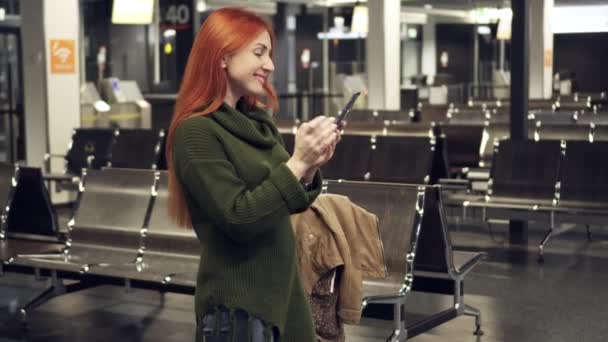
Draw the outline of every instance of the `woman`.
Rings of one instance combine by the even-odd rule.
[[[254,14],[239,8],[225,8],[213,12],[207,19],[196,37],[186,69],[168,136],[166,153],[169,162],[170,214],[180,224],[193,226],[202,246],[195,299],[198,341],[315,341],[314,332],[309,306],[297,272],[294,236],[289,216],[306,209],[320,192],[321,180],[318,168],[331,158],[339,136],[334,118],[318,117],[302,125],[296,134],[294,151],[292,157],[285,151],[280,135],[265,109],[277,107],[277,97],[267,78],[274,69],[272,54],[274,39],[270,25]],[[259,102],[262,97],[267,98],[267,106]]]

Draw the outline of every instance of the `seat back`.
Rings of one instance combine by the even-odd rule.
[[[557,112],[549,111],[537,111],[532,113],[527,117],[531,125],[535,125],[538,121],[542,122],[542,125],[573,125],[577,123],[578,117],[578,113],[573,112],[561,111]]]
[[[0,206],[1,204],[0,214],[4,219],[8,213],[8,209],[10,206],[13,197],[15,186],[16,188],[18,171],[14,164],[0,162]],[[6,235],[6,226],[3,222],[0,225],[0,238],[4,238]]]
[[[295,135],[292,133],[282,133],[281,135],[284,142],[284,145],[286,150],[290,155],[294,153],[293,152],[295,144]]]
[[[370,170],[370,180],[378,182],[387,182],[421,184],[427,184],[431,182],[431,177],[436,145],[435,139],[424,137],[382,136],[377,136],[375,140],[375,148],[371,159]]]
[[[421,271],[447,273],[453,266],[452,246],[441,198],[440,186],[427,186],[424,207],[424,213],[415,263],[415,267],[416,271]]]
[[[451,124],[475,124],[479,125],[490,119],[491,113],[488,109],[484,110],[480,108],[456,108],[448,110],[445,122],[449,122]]]
[[[54,208],[50,200],[49,194],[42,178],[42,172],[40,168],[19,166],[17,183],[11,203],[7,221],[7,234],[14,236],[18,235],[21,236],[26,235],[32,238],[50,237],[57,238],[58,230],[57,216]]]
[[[567,141],[566,150],[561,173],[560,200],[565,202],[570,201],[590,202],[596,204],[603,203],[608,205],[608,160],[605,159],[608,154],[608,142]]]
[[[79,175],[82,169],[88,168],[88,164],[87,159],[92,156],[94,158],[91,165],[91,169],[99,169],[107,165],[110,155],[110,150],[114,140],[115,130],[111,129],[89,128],[80,128],[74,130],[71,143],[66,156],[67,172]]]
[[[114,144],[111,149],[111,155],[108,166],[118,168],[149,169],[157,169],[161,153],[162,141],[165,135],[164,130],[138,129],[120,129],[117,132]]]
[[[484,126],[479,147],[479,167],[486,167],[490,166],[492,162],[492,158],[496,142],[506,139],[510,138],[509,126],[502,124],[495,124],[485,123]]]
[[[348,114],[345,120],[351,123],[359,122],[364,123],[362,122],[373,123],[381,123],[384,119],[380,115],[379,111],[375,111],[367,109],[352,109]]]
[[[140,249],[141,232],[144,227],[145,220],[151,200],[152,191],[154,183],[154,171],[149,170],[119,169],[107,168],[103,170],[88,170],[84,178],[84,185],[81,189],[78,207],[69,231],[70,245],[84,244],[105,246],[115,248]]]
[[[357,181],[367,179],[372,152],[372,137],[368,135],[343,135],[341,141],[337,146],[334,154],[331,160],[322,167],[322,171],[324,178],[338,180],[336,179],[353,180]]]
[[[202,248],[192,228],[180,227],[169,218],[168,207],[169,200],[168,193],[168,172],[158,172],[156,175],[156,192],[154,202],[147,227],[147,231],[145,239],[145,253],[157,253],[183,254],[198,257]]]
[[[480,159],[479,153],[482,135],[484,130],[483,124],[473,124],[469,125],[461,124],[454,124],[450,123],[441,125],[440,130],[442,135],[445,136],[448,159],[450,167],[477,167]]]
[[[564,140],[568,141],[575,140],[589,140],[590,127],[587,125],[574,124],[568,125],[548,125],[543,122],[540,126],[534,125],[534,132],[532,137],[535,139],[546,140]]]
[[[411,279],[414,259],[418,251],[417,247],[422,219],[425,192],[424,188],[413,185],[378,183],[370,182],[326,181],[325,190],[329,193],[347,196],[355,204],[376,215],[379,221],[380,236],[382,241],[388,276],[392,279],[404,279],[404,285],[411,286],[405,279]]]
[[[546,200],[552,200],[555,192],[555,185],[558,180],[562,156],[561,149],[561,142],[556,140],[542,140],[537,142],[531,140],[521,141],[505,140],[500,142],[494,155],[491,172],[491,195],[504,197]]]
[[[608,114],[604,113],[592,114],[594,113],[587,113],[580,115],[579,116],[579,121],[578,119],[579,124],[588,124],[593,123],[597,125],[604,125],[604,126],[608,124]]]

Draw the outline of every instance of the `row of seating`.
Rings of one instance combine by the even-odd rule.
[[[34,270],[38,273],[51,275],[52,285],[32,300],[21,309],[22,320],[26,321],[27,314],[50,299],[68,293],[104,284],[123,284],[129,287],[139,287],[193,294],[201,247],[193,231],[174,226],[167,218],[167,174],[161,171],[120,169],[107,168],[103,170],[87,170],[82,179],[75,214],[69,225],[69,231],[63,244],[59,244],[55,229],[47,225],[33,226],[31,233],[36,234],[39,227],[45,237],[56,236],[55,243],[18,237],[19,226],[8,225],[2,241],[3,255],[2,264],[6,270],[25,271]],[[462,288],[465,275],[481,260],[482,253],[453,252],[443,214],[439,187],[365,182],[325,181],[324,192],[346,195],[357,204],[378,215],[389,275],[386,279],[364,280],[364,306],[382,303],[395,306],[393,319],[395,327],[391,341],[402,341],[462,314],[476,316],[477,333],[480,333],[480,312],[464,304]],[[409,294],[413,290],[454,294],[454,306],[447,310],[415,321],[406,321],[401,314]],[[0,178],[1,195],[7,195],[5,213],[11,212],[15,203],[13,198],[20,183],[13,181],[24,169],[4,164]],[[41,173],[38,168],[36,183],[43,188]],[[25,250],[16,241],[30,243]],[[62,279],[72,279],[77,281],[66,285]]]
[[[350,151],[343,159],[339,156],[335,157],[336,163],[348,171],[352,170],[354,178],[345,178],[344,172],[330,170],[330,177],[361,180],[369,169],[364,166],[359,167],[353,164],[363,165],[368,163],[366,146],[374,146],[373,141],[383,140],[397,141],[401,138],[428,137],[435,139],[437,150],[447,154],[445,163],[449,165],[449,175],[459,174],[463,169],[488,168],[491,163],[494,144],[501,139],[506,139],[510,136],[508,123],[499,124],[487,121],[479,124],[463,123],[442,123],[437,125],[417,123],[409,124],[394,124],[386,126],[359,122],[349,122],[345,136],[366,135],[371,143],[364,138],[352,138],[361,142],[357,145],[358,151]],[[608,140],[608,126],[591,124],[587,125],[580,124],[574,125],[547,124],[540,120],[536,120],[528,126],[528,135],[530,139],[538,140],[557,139],[595,141],[603,141]],[[294,126],[281,122],[279,127],[288,146],[288,152],[292,150]],[[408,155],[408,145],[404,142],[401,146],[404,150],[398,155]],[[349,149],[342,146],[350,143],[342,141],[338,149]],[[409,180],[379,179],[383,181],[404,181],[409,182]],[[352,159],[353,154],[363,158]],[[392,162],[399,162],[396,157]],[[486,180],[488,171],[482,171],[486,175]]]
[[[543,248],[550,238],[562,232],[558,224],[563,223],[602,224],[608,219],[608,165],[604,157],[608,152],[608,141],[567,141],[563,140],[521,141],[503,140],[496,144],[486,196],[455,194],[451,196],[451,202],[464,207],[482,208],[484,220],[497,219],[539,221],[549,223],[550,229],[539,245],[539,261],[543,261]]]
[[[165,130],[151,129],[113,129],[91,128],[76,128],[73,132],[70,144],[65,155],[49,154],[45,155],[46,179],[65,180],[70,180],[74,177],[78,177],[83,169],[98,169],[105,167],[146,169],[166,169],[164,149],[165,141]],[[50,174],[50,158],[63,158],[65,167],[64,172],[60,174]]]
[[[334,155],[330,161],[322,167],[322,172],[325,178],[332,179],[420,184],[436,184],[440,178],[447,178],[447,162],[446,145],[435,137],[410,135],[388,136],[345,134],[336,148]],[[293,151],[294,135],[290,133],[283,133],[283,139],[289,152]]]

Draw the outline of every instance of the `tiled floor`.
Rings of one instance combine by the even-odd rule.
[[[410,340],[417,342],[448,341],[452,342],[495,341],[531,342],[546,341],[558,342],[587,341],[606,341],[608,334],[608,271],[608,234],[597,231],[592,242],[586,242],[584,229],[575,230],[550,242],[546,249],[546,262],[542,266],[536,263],[536,244],[542,237],[543,229],[531,228],[529,247],[512,247],[491,240],[484,228],[471,226],[461,228],[454,226],[453,235],[454,245],[460,248],[486,251],[489,257],[471,272],[465,287],[465,301],[482,311],[485,336],[479,337],[472,335],[474,324],[471,317],[460,317]],[[27,332],[22,330],[15,315],[19,307],[45,287],[45,282],[35,281],[32,276],[7,273],[0,279],[0,342],[29,341],[192,341],[194,329],[192,296],[167,294],[162,304],[160,293],[140,289],[127,294],[121,287],[104,286],[56,298],[31,313]],[[381,342],[390,334],[390,322],[365,318],[360,326],[347,326],[347,342]],[[449,306],[451,298],[415,294],[410,299],[407,310],[425,312]],[[502,236],[505,228],[496,227],[496,236]]]

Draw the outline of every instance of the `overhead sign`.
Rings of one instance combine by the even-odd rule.
[[[173,29],[178,31],[183,30],[191,30],[193,22],[193,6],[192,1],[176,0],[166,0],[160,2],[160,17],[161,21],[160,23],[161,29]]]
[[[50,54],[51,74],[71,74],[75,73],[75,40],[71,39],[50,39]]]

